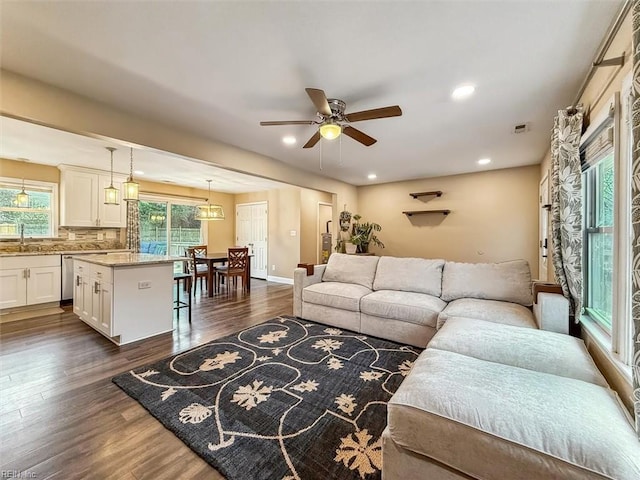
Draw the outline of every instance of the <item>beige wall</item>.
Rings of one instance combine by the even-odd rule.
[[[377,253],[388,255],[408,257],[443,258],[447,260],[470,262],[489,262],[524,259],[530,262],[533,276],[537,277],[537,232],[538,222],[537,199],[539,166],[532,166],[369,186],[358,188],[360,213],[363,217],[362,221],[369,221],[381,224],[383,228],[378,236],[386,245],[386,249],[372,248]],[[453,212],[447,216],[440,214],[416,215],[408,217],[401,213],[406,210],[426,210],[430,209],[449,209]],[[434,197],[411,198],[408,193],[440,190],[444,193],[440,198]]]
[[[2,89],[0,100],[0,113],[21,119],[80,134],[89,134],[127,142],[209,162],[218,166],[299,186],[334,193],[338,204],[346,204],[357,208],[357,192],[354,186],[292,167],[275,159],[244,150],[156,122],[136,116],[74,93],[4,70],[0,70],[0,82]]]
[[[14,178],[47,182],[60,184],[60,172],[58,168],[29,162],[19,161],[0,158],[0,176],[5,177]]]
[[[318,253],[318,240],[319,234],[323,232],[318,230],[318,202],[331,203],[331,194],[308,189],[301,189],[300,196],[300,206],[301,210],[300,227],[300,262],[313,264],[317,263]]]

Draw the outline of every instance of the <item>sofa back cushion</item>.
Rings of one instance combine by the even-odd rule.
[[[441,295],[442,283],[442,272],[445,261],[440,259],[406,258],[402,258],[386,256],[382,256],[378,263],[373,286],[373,290],[391,290],[412,292],[429,294],[438,297]]]
[[[468,263],[446,262],[443,271],[442,293],[441,298],[447,302],[461,298],[473,298],[517,303],[526,306],[532,305],[532,283],[531,274],[528,262],[523,259],[499,263],[478,263],[474,264]]]
[[[357,284],[372,289],[376,268],[380,257],[376,256],[366,256],[350,255],[338,253],[333,253],[329,258],[327,265],[322,278],[323,283],[328,281]]]

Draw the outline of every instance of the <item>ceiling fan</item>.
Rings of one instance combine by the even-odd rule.
[[[306,87],[306,91],[317,110],[317,119],[306,121],[266,121],[260,122],[260,126],[299,125],[319,125],[318,129],[302,148],[312,148],[322,137],[330,140],[336,138],[342,133],[367,146],[373,145],[377,140],[369,136],[363,132],[349,125],[355,122],[389,117],[402,116],[402,110],[398,105],[345,114],[346,103],[339,99],[327,98],[323,90]]]

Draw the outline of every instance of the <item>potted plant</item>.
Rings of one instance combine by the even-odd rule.
[[[361,215],[357,214],[353,216],[354,223],[352,224],[352,228],[350,240],[351,243],[357,245],[357,253],[368,253],[369,245],[372,243],[381,248],[384,248],[384,243],[378,239],[375,232],[380,232],[382,229],[381,225],[371,222],[366,222],[360,223]]]

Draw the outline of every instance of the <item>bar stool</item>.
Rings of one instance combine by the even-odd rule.
[[[191,324],[191,299],[192,279],[192,275],[189,273],[174,273],[174,277],[173,277],[176,282],[177,289],[176,290],[176,300],[174,300],[174,310],[178,310],[178,320],[180,315],[180,309],[184,308],[188,308],[188,319]],[[187,293],[188,302],[180,301],[180,284],[183,279],[185,283],[184,285]]]

